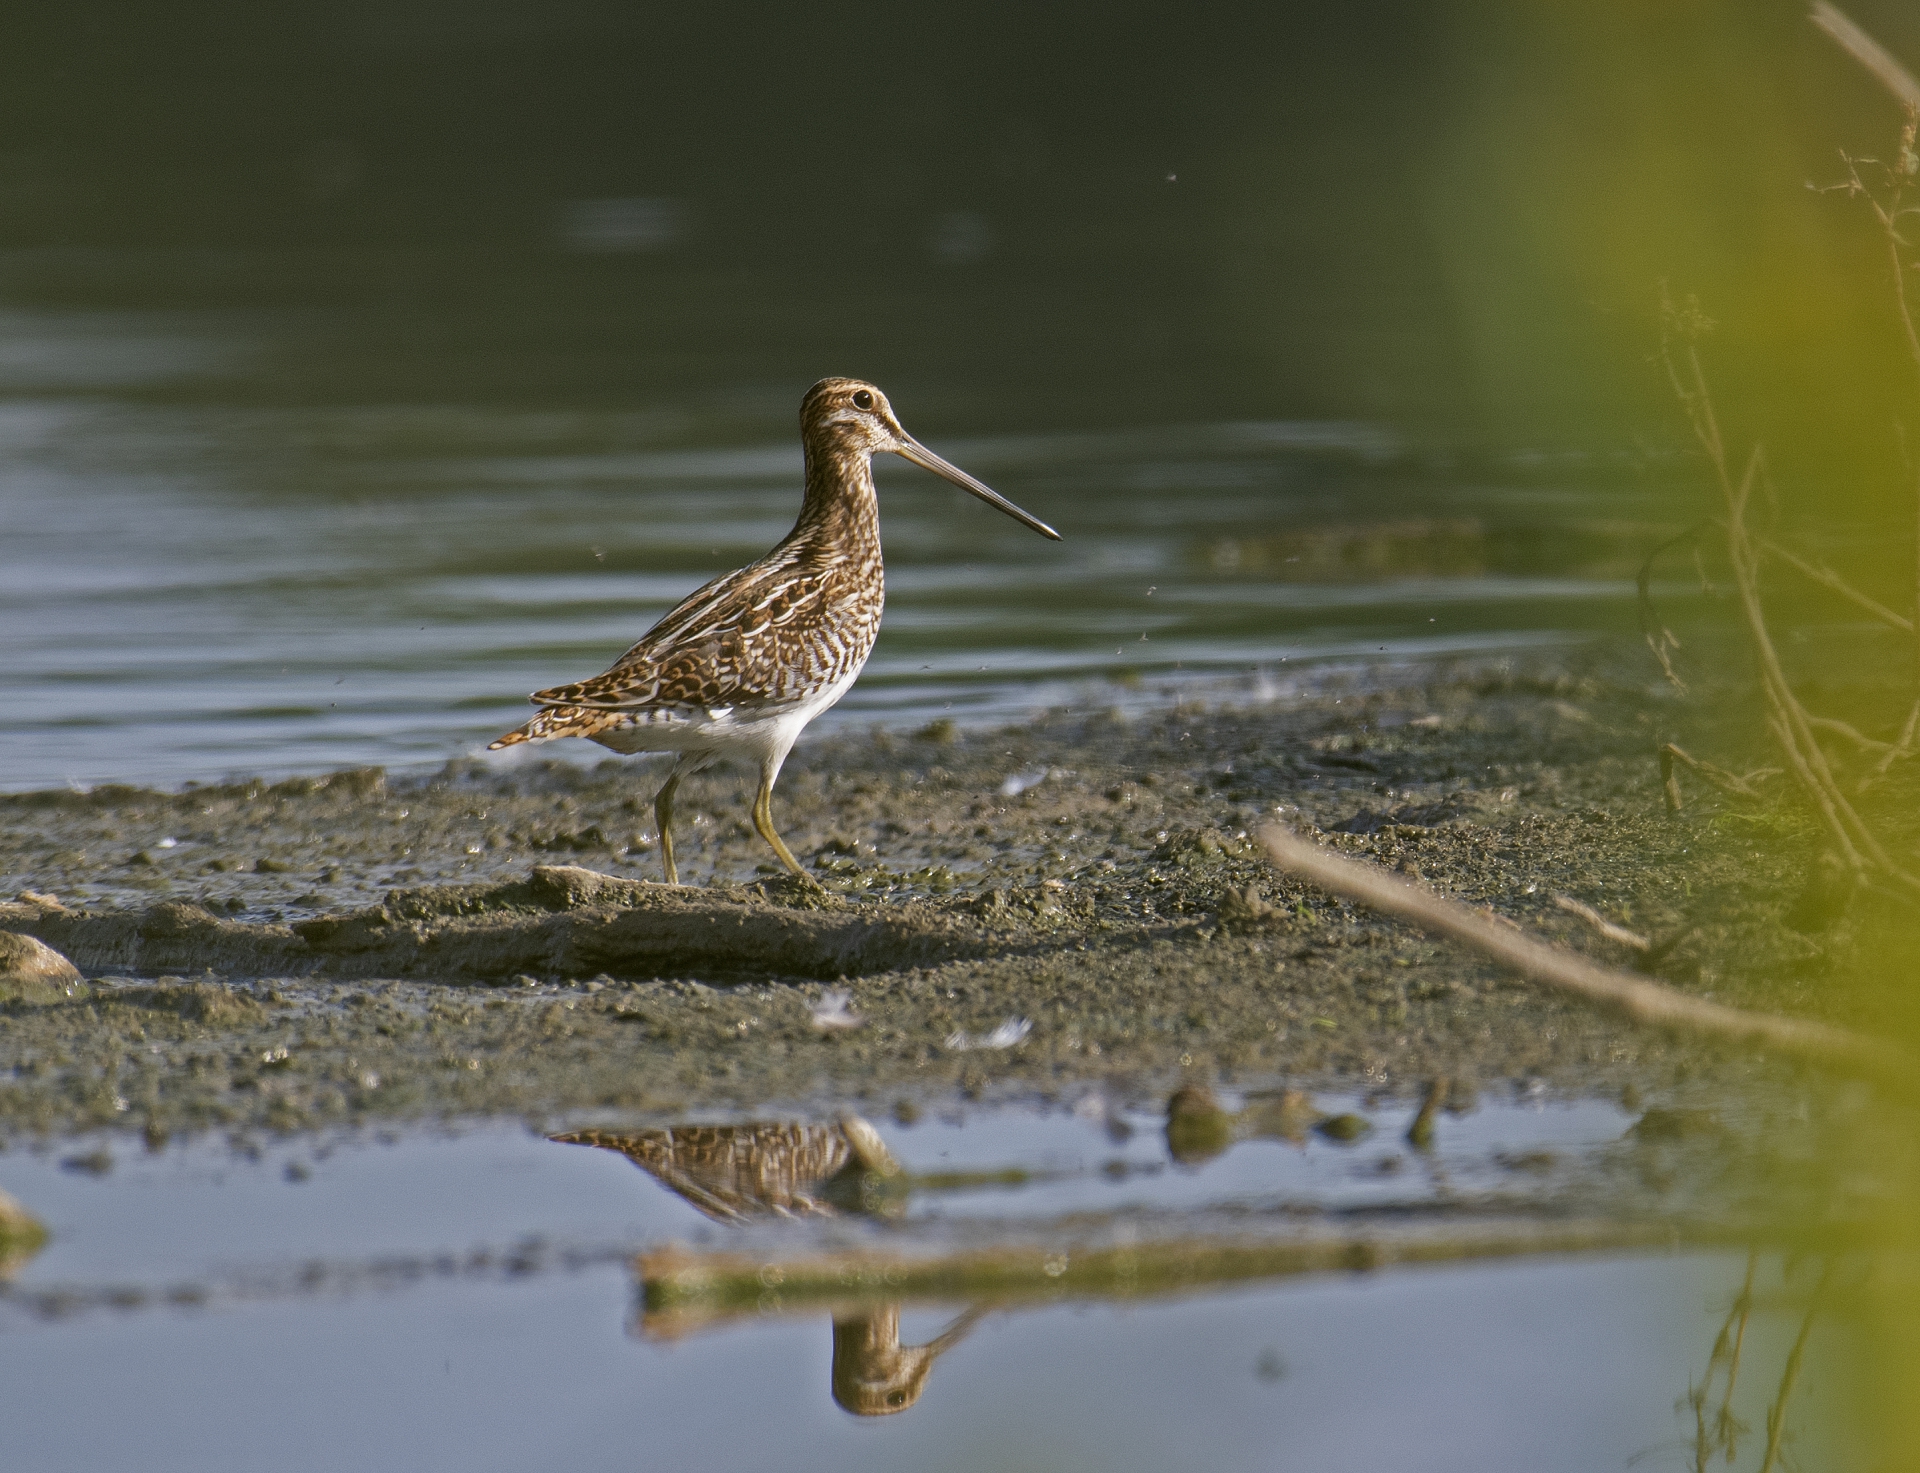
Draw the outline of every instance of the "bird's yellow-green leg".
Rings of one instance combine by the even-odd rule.
[[[752,807],[752,820],[757,831],[769,844],[787,870],[792,874],[804,880],[811,880],[797,862],[775,829],[771,814],[772,778],[763,776]]]
[[[666,880],[668,884],[678,884],[674,845],[671,828],[674,796],[681,779],[681,772],[676,768],[656,794],[654,808],[661,846]]]

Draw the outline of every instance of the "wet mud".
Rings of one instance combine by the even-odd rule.
[[[0,1131],[298,1129],[364,1119],[519,1113],[544,1120],[599,1110],[666,1115],[760,1103],[1044,1095],[1090,1077],[1141,1084],[1338,1083],[1412,1098],[1439,1076],[1461,1091],[1505,1079],[1579,1091],[1671,1093],[1687,1082],[1784,1079],[1794,1071],[1753,1051],[1643,1032],[1517,984],[1476,959],[1275,875],[1248,835],[1274,816],[1617,966],[1634,956],[1555,903],[1564,894],[1655,940],[1656,976],[1719,1001],[1847,1023],[1900,1021],[1888,952],[1908,918],[1888,897],[1848,892],[1807,913],[1823,873],[1817,831],[1790,802],[1742,806],[1701,791],[1675,816],[1663,804],[1658,745],[1686,739],[1728,762],[1766,755],[1738,702],[1683,702],[1627,650],[1438,672],[1395,685],[1354,676],[1254,708],[1050,715],[1014,729],[826,739],[798,751],[777,794],[776,819],[818,883],[776,875],[747,821],[743,774],[701,773],[682,788],[682,887],[662,886],[649,802],[658,774],[638,763],[462,762],[407,780],[370,772],[155,792],[109,788],[0,797],[0,923],[70,957],[82,979],[0,981]]]
[[[380,905],[283,924],[227,920],[198,905],[170,900],[133,912],[78,913],[61,906],[29,902],[0,907],[0,926],[50,945],[81,968],[152,973],[188,969],[242,977],[423,978],[451,985],[507,981],[522,975],[649,977],[686,972],[704,975],[838,977],[946,961],[984,951],[988,930],[922,905],[904,905],[877,915],[790,881],[752,887],[724,886],[695,889],[611,877],[579,866],[535,866],[526,880],[501,885],[429,886],[395,891]]]

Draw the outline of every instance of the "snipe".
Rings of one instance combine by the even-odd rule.
[[[828,378],[810,388],[800,408],[807,480],[802,508],[793,530],[763,558],[702,586],[667,614],[606,672],[590,679],[537,692],[530,699],[542,709],[529,722],[491,742],[491,749],[564,737],[584,737],[620,753],[671,752],[679,755],[654,802],[667,881],[678,882],[671,826],[674,796],[683,777],[726,757],[746,757],[759,767],[752,823],[791,874],[804,873],[772,824],[770,792],[786,757],[805,725],[836,702],[855,681],[874,647],[884,602],[884,577],[871,456],[892,452],[960,486],[1051,540],[1060,534],[916,442],[900,424],[879,388],[854,379]]]

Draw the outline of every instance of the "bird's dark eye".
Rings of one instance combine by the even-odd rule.
[[[857,408],[864,410],[872,410],[874,403],[874,398],[871,392],[863,389],[855,392],[852,397],[852,401]]]

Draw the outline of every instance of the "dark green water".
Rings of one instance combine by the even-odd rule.
[[[1373,1110],[1383,1129],[1364,1144],[1258,1138],[1205,1161],[1172,1157],[1156,1111],[1123,1108],[1092,1092],[1071,1112],[980,1108],[882,1129],[890,1149],[925,1182],[879,1223],[824,1206],[777,1217],[741,1183],[801,1185],[779,1171],[644,1172],[618,1152],[547,1141],[517,1126],[470,1121],[461,1130],[149,1148],[109,1136],[6,1158],[0,1177],[55,1234],[0,1295],[0,1369],[11,1392],[9,1451],[17,1468],[332,1469],[723,1467],[1077,1469],[1610,1469],[1690,1465],[1700,1428],[1687,1394],[1700,1386],[1709,1433],[1726,1387],[1709,1354],[1724,1326],[1741,1335],[1744,1372],[1725,1406],[1748,1429],[1765,1425],[1816,1269],[1738,1251],[1565,1256],[1213,1283],[1179,1293],[913,1299],[786,1303],[776,1291],[733,1313],[675,1319],[648,1309],[630,1255],[677,1242],[681,1254],[761,1254],[767,1285],[809,1248],[914,1255],[1006,1241],[1057,1243],[1061,1261],[1113,1239],[1145,1245],[1187,1233],[1253,1243],[1315,1233],[1374,1235],[1429,1224],[1464,1236],[1499,1220],[1585,1186],[1617,1193],[1634,1167],[1626,1114],[1609,1101],[1496,1100],[1440,1127],[1440,1150],[1410,1155],[1399,1139],[1413,1106]],[[1843,1380],[1853,1327],[1832,1310],[1817,1318],[1783,1425],[1802,1457],[1850,1453]],[[834,1387],[836,1324],[872,1322],[910,1348],[953,1334],[885,1416],[854,1415]],[[1733,1439],[1745,1467],[1760,1459],[1759,1431]],[[1760,1297],[1737,1313],[1743,1279]]]

